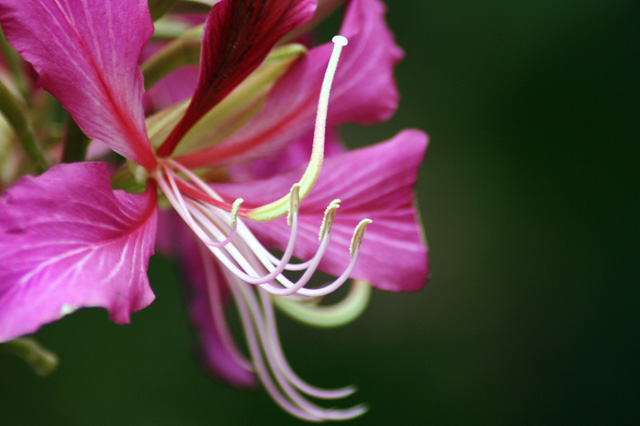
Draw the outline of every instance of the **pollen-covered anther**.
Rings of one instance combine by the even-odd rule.
[[[289,271],[302,271],[306,270],[319,261],[326,251],[330,241],[332,225],[335,217],[336,212],[339,207],[340,200],[337,199],[332,201],[326,209],[324,214],[319,233],[319,240],[321,244],[313,258],[302,263],[289,264],[285,269]]]
[[[133,170],[133,175],[136,182],[142,183],[146,183],[150,176],[149,171],[148,173],[147,169],[142,166],[138,165],[137,164]]]
[[[325,211],[322,223],[320,228],[319,235],[320,242],[326,235],[330,233],[337,209],[340,207],[341,200],[335,199],[328,205]]]
[[[232,210],[230,213],[230,227],[235,230],[236,226],[237,217],[240,207],[244,200],[241,198],[239,198],[234,201],[232,208]]]
[[[357,262],[359,249],[363,239],[365,229],[372,221],[369,219],[363,219],[354,230],[350,248],[351,259],[343,273],[330,283],[320,288],[306,288],[304,287],[316,270],[329,244],[330,236],[330,231],[325,235],[321,242],[320,247],[316,254],[308,264],[308,268],[295,284],[281,276],[279,281],[287,288],[282,289],[274,288],[273,286],[263,287],[270,293],[274,295],[283,296],[294,294],[305,297],[318,297],[327,295],[333,292],[342,286],[349,278]]]
[[[356,228],[353,235],[350,246],[350,255],[353,257],[357,252],[361,245],[366,227],[372,223],[372,219],[364,219],[359,222]]]
[[[300,184],[296,182],[292,187],[290,191],[290,208],[287,217],[287,225],[291,227],[292,221],[292,215],[297,215],[299,211],[300,203],[299,195],[300,189]]]

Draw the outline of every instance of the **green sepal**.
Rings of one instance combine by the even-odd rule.
[[[192,26],[183,21],[179,21],[167,16],[160,19],[154,23],[154,33],[151,40],[158,41],[172,41],[182,36],[185,32],[189,30]]]
[[[0,28],[0,49],[1,55],[11,72],[11,75],[17,89],[27,103],[29,100],[27,85],[22,60],[16,50],[11,47],[4,36],[4,34]]]
[[[64,146],[62,158],[62,162],[66,163],[83,161],[85,159],[90,141],[90,138],[84,134],[70,114],[69,116],[68,114],[66,123],[64,139]]]
[[[124,168],[111,176],[110,181],[112,188],[123,190],[128,193],[138,194],[146,192],[146,183],[141,182],[136,179],[132,170],[132,168],[142,167],[132,162],[128,162],[128,167]]]

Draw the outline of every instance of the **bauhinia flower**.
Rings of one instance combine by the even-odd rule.
[[[298,45],[277,45],[284,35],[310,21],[316,7],[314,0],[223,0],[212,6],[203,28],[198,80],[191,98],[145,118],[143,105],[144,83],[138,60],[154,29],[145,0],[33,0],[0,0],[0,23],[8,41],[37,72],[40,86],[55,96],[84,133],[127,159],[127,164],[112,177],[104,162],[82,162],[56,165],[37,177],[27,175],[13,184],[0,198],[0,342],[23,336],[82,307],[105,307],[115,323],[129,323],[130,314],[149,305],[154,297],[145,274],[158,232],[160,247],[181,256],[191,290],[191,314],[200,334],[206,365],[218,375],[239,385],[252,385],[257,378],[280,406],[301,419],[314,421],[347,419],[362,414],[366,408],[325,409],[307,398],[336,399],[352,394],[353,388],[326,390],[308,385],[293,372],[280,347],[273,306],[310,325],[336,326],[353,318],[368,295],[369,285],[390,291],[415,291],[425,284],[427,273],[426,249],[414,204],[413,187],[426,144],[426,134],[408,129],[385,143],[346,153],[332,130],[344,122],[373,123],[387,119],[395,110],[398,99],[391,72],[401,55],[383,21],[384,7],[376,0],[350,0],[342,28],[332,43],[307,50]],[[236,303],[247,341],[248,357],[241,353],[226,325],[224,309],[230,295]],[[330,307],[314,303],[351,279],[356,279],[345,301]],[[338,277],[330,283],[316,288],[307,284],[318,269]],[[143,189],[135,194],[114,188],[111,183],[125,179]],[[184,225],[165,211],[158,229],[158,208],[172,207]],[[298,271],[296,280],[286,271]],[[270,249],[283,251],[277,258]]]

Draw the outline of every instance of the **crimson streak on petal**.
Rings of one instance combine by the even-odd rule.
[[[205,23],[199,79],[191,102],[183,118],[157,152],[162,157],[170,155],[186,132],[205,114],[227,95],[254,70],[261,64],[275,44],[284,34],[308,22],[312,17],[316,7],[316,0],[223,0],[213,7]]]
[[[343,26],[340,31],[349,41],[341,56],[332,88],[327,120],[329,127],[349,122],[371,124],[386,120],[395,112],[399,96],[394,83],[393,74],[396,65],[402,56],[402,50],[397,46],[385,20],[385,6],[377,0],[351,0],[348,5]],[[333,47],[330,43],[315,48],[294,64],[272,89],[263,108],[249,123],[226,139],[202,151],[181,156],[177,160],[188,167],[221,166],[252,161],[276,153],[285,146],[296,142],[313,132],[319,92]]]
[[[156,164],[146,133],[142,106],[143,84],[138,62],[141,51],[154,31],[147,7],[147,0],[103,0],[95,1],[65,0],[0,0],[0,23],[8,41],[38,72],[40,86],[54,95],[72,116],[87,136],[101,141],[120,154],[151,170]]]

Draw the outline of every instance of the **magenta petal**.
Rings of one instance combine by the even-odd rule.
[[[331,244],[320,265],[321,270],[338,276],[349,262],[349,247],[353,231],[361,219],[369,218],[374,221],[366,230],[359,258],[351,277],[367,280],[377,288],[394,291],[414,291],[420,289],[427,281],[427,250],[415,206],[413,190],[426,145],[426,134],[416,130],[406,130],[385,143],[327,158],[315,187],[307,198],[301,203],[298,236],[295,248],[295,255],[304,260],[311,258],[318,246],[318,232],[326,206],[334,199],[338,198],[342,200],[335,219]],[[231,200],[237,197],[244,197],[246,207],[267,203],[288,192],[291,186],[303,174],[303,168],[298,168],[273,178],[245,183],[215,185],[215,189]],[[286,224],[286,219],[282,218],[275,221],[266,223],[247,223],[263,243],[282,250],[286,244],[290,229]]]
[[[146,0],[103,0],[90,2],[74,0],[1,0],[0,5],[0,23],[9,42],[28,61],[33,65],[39,75],[39,85],[59,99],[87,135],[103,142],[122,155],[148,168],[156,166],[146,134],[142,105],[143,83],[138,61],[142,48],[153,33],[153,26],[149,14]]]
[[[377,0],[355,0],[350,2],[341,31],[350,41],[344,48],[338,66],[331,94],[328,115],[328,125],[333,126],[348,122],[369,124],[386,120],[392,115],[398,104],[398,94],[393,77],[393,71],[403,52],[396,45],[384,19],[385,7]],[[283,146],[298,140],[313,131],[320,88],[332,49],[330,43],[312,50],[295,64],[278,82],[270,94],[262,111],[241,129],[222,142],[206,150],[180,157],[179,161],[189,167],[212,165],[225,165],[253,160]]]
[[[209,302],[210,298],[204,277],[203,266],[196,249],[195,256],[190,258],[188,262],[184,263],[185,271],[188,271],[187,278],[192,290],[189,305],[190,317],[199,334],[202,360],[207,370],[221,379],[240,387],[255,387],[257,383],[255,375],[251,372],[244,369],[239,365],[224,345],[220,335],[214,323],[212,307]],[[228,291],[226,282],[220,271],[220,267],[211,254],[208,260],[215,275],[216,286],[223,287],[215,289],[226,294]]]
[[[197,67],[193,66],[183,66],[165,77],[151,87],[145,94],[145,105],[149,107],[152,111],[158,111],[176,104],[189,98],[192,94],[197,81],[198,71]]]
[[[127,323],[131,313],[146,307],[154,298],[146,274],[149,258],[153,253],[157,219],[155,190],[151,188],[144,194],[132,194],[112,190],[104,163],[77,163],[55,166],[39,177],[23,177],[0,198],[0,342],[36,331],[41,325],[54,321],[81,307],[103,307],[109,310],[111,319],[118,323]]]
[[[198,67],[191,65],[185,65],[171,72],[145,91],[144,96],[144,104],[147,114],[164,109],[191,97],[195,89],[198,77]],[[150,58],[168,44],[165,42],[150,42],[144,48],[141,55],[141,63]],[[191,21],[185,19],[185,24],[191,24]],[[178,15],[175,19],[180,20],[181,16]]]
[[[397,46],[384,18],[386,7],[378,0],[353,0],[350,5],[340,33],[350,40],[351,49],[345,48],[344,56],[336,74],[340,84],[335,85],[332,95],[335,101],[332,107],[330,122],[334,123],[355,122],[363,124],[371,124],[381,122],[390,118],[397,108],[399,97],[393,74],[395,67],[404,55],[402,50]]]
[[[238,182],[271,177],[308,162],[311,157],[313,134],[309,134],[296,141],[283,148],[283,149],[250,163],[236,165],[228,168],[231,179],[231,181]],[[334,155],[345,151],[345,146],[338,137],[336,129],[327,129],[325,143],[325,155],[328,156]]]
[[[168,144],[163,146],[158,152],[159,156],[169,155],[185,133],[207,112],[228,94],[254,70],[262,63],[277,41],[286,33],[310,20],[316,8],[316,0],[222,0],[214,6],[208,16],[205,26],[202,44],[202,52],[199,78],[195,93],[184,117],[168,138]]]
[[[255,375],[241,367],[224,345],[215,323],[205,271],[205,266],[195,236],[185,225],[181,218],[173,210],[160,213],[158,240],[159,245],[158,250],[179,258],[189,292],[189,306],[190,318],[198,333],[200,354],[205,367],[209,372],[226,381],[241,387],[253,387],[257,384]],[[210,290],[220,291],[221,299],[229,299],[227,284],[214,257],[209,253],[206,259],[214,275],[209,285],[216,287]]]

